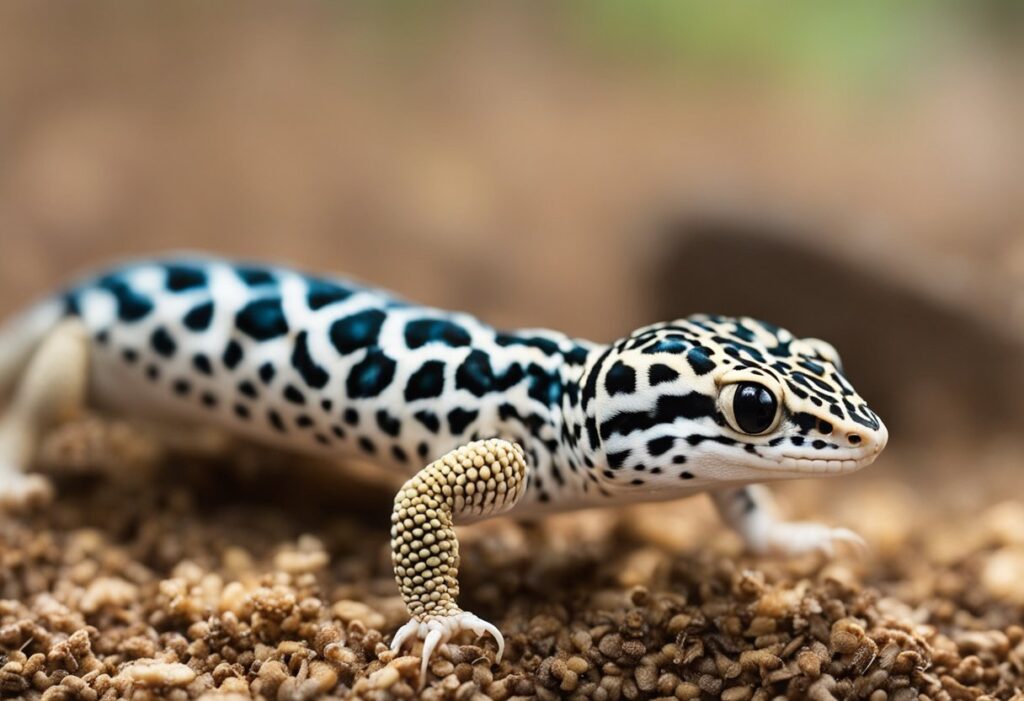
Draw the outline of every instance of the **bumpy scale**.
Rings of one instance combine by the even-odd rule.
[[[523,494],[527,470],[522,448],[507,441],[492,439],[462,446],[427,466],[405,484],[396,497],[392,520],[391,543],[395,577],[412,618],[394,637],[392,649],[398,651],[411,636],[424,638],[421,679],[425,678],[427,665],[434,649],[462,630],[470,630],[478,634],[491,633],[498,643],[497,660],[501,659],[504,648],[503,636],[494,626],[459,608],[456,601],[459,591],[458,579],[459,551],[454,529],[455,519],[474,520],[504,512],[511,508]]]
[[[424,667],[435,649],[462,630],[492,634],[503,647],[498,629],[456,606],[458,547],[451,524],[504,512],[529,516],[570,509],[672,499],[708,491],[726,523],[738,532],[752,551],[793,554],[861,542],[847,529],[779,521],[762,481],[849,473],[872,462],[887,443],[886,427],[847,380],[834,347],[752,318],[696,315],[644,327],[608,345],[539,329],[499,331],[469,315],[411,304],[386,292],[338,278],[310,275],[288,268],[192,255],[126,264],[85,278],[41,302],[0,330],[0,394],[11,398],[0,420],[0,505],[23,504],[48,496],[46,480],[28,473],[44,431],[86,405],[123,416],[200,423],[286,449],[328,456],[358,455],[411,477],[396,500],[393,540],[396,577],[413,619],[393,639],[395,650],[414,638],[424,638]]]

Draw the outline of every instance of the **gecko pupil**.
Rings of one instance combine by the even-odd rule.
[[[733,408],[736,421],[740,429],[749,434],[758,434],[767,430],[773,423],[777,412],[778,404],[774,395],[761,384],[750,382],[745,382],[740,385],[735,394]]]

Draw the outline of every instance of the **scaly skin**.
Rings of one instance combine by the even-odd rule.
[[[396,497],[392,520],[392,555],[397,583],[413,619],[394,637],[393,649],[398,650],[410,635],[424,636],[423,677],[431,654],[436,645],[443,644],[461,628],[491,632],[499,643],[497,658],[500,662],[504,645],[500,633],[493,626],[461,610],[457,605],[459,553],[454,528],[455,518],[473,520],[502,513],[512,507],[521,496],[526,484],[527,468],[521,447],[498,438],[462,446],[424,468],[405,484]]]
[[[36,306],[0,332],[0,392],[13,398],[0,422],[0,504],[25,502],[47,493],[45,482],[26,474],[44,430],[86,403],[118,414],[199,422],[283,448],[334,456],[360,454],[412,477],[397,497],[394,536],[396,577],[413,619],[394,638],[396,649],[412,637],[425,637],[424,666],[435,647],[465,629],[501,638],[498,630],[456,606],[458,549],[451,523],[505,513],[517,515],[676,498],[709,491],[722,515],[754,551],[790,554],[861,542],[847,530],[777,521],[762,481],[851,472],[872,462],[887,442],[886,428],[844,377],[836,350],[822,340],[797,338],[785,330],[751,318],[698,315],[642,328],[609,345],[599,344],[544,330],[499,331],[468,315],[412,305],[388,293],[344,280],[313,276],[286,268],[189,256],[128,264],[84,279]]]

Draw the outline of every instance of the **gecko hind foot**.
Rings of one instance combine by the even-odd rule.
[[[459,612],[448,616],[434,616],[422,621],[412,619],[396,631],[391,646],[392,652],[398,652],[406,642],[417,638],[423,640],[421,671],[421,685],[425,682],[428,665],[432,656],[439,646],[444,646],[462,631],[471,631],[479,637],[489,632],[495,640],[498,648],[495,661],[500,662],[503,655],[505,645],[503,636],[497,627],[469,612]]]
[[[47,505],[52,501],[54,494],[53,486],[46,477],[36,474],[25,474],[0,470],[0,510],[13,511],[21,511]]]

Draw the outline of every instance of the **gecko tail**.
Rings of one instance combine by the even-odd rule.
[[[8,397],[35,350],[49,331],[55,327],[63,315],[63,309],[58,300],[51,299],[36,305],[16,316],[0,324],[0,398]]]

